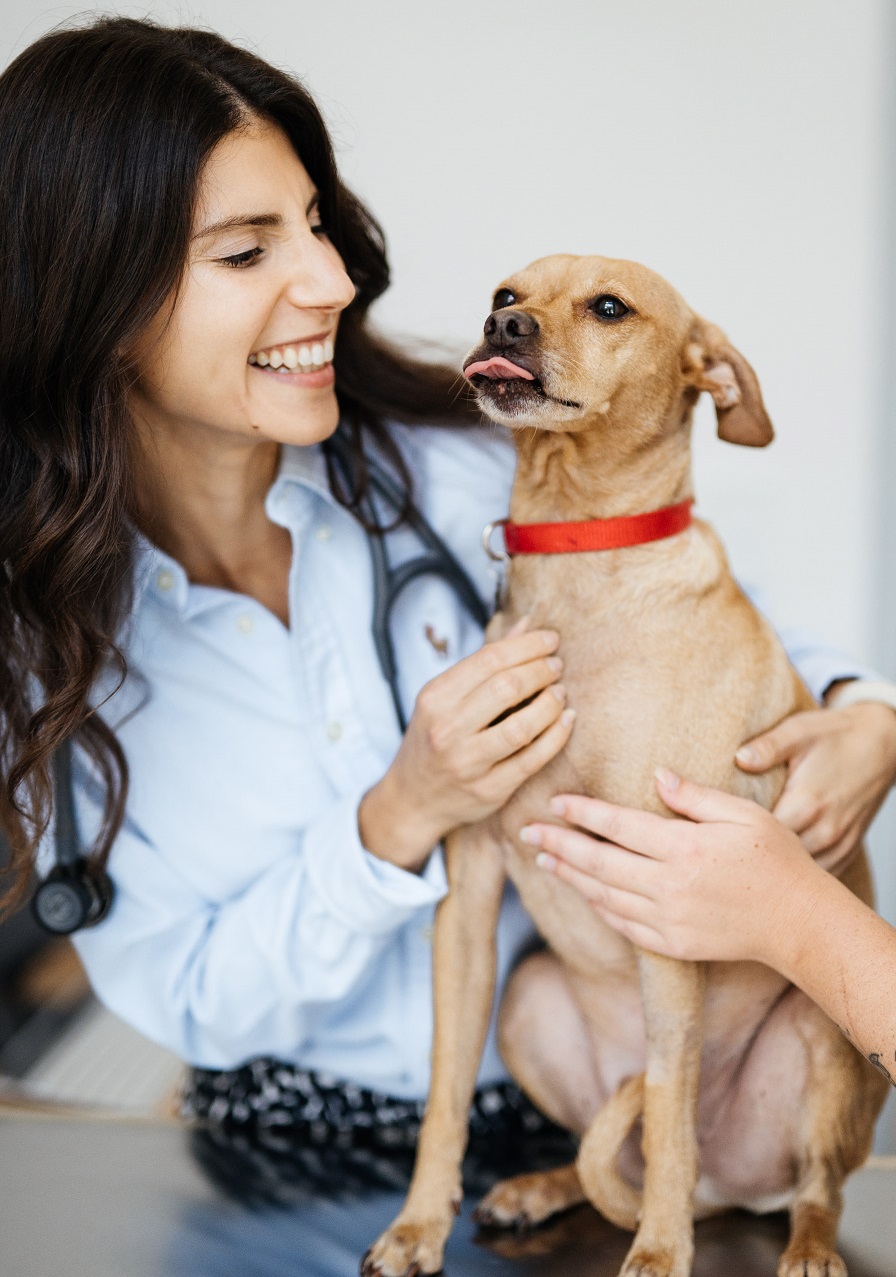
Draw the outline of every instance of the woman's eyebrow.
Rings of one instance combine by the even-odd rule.
[[[202,228],[193,235],[192,239],[199,239],[231,230],[246,227],[282,227],[284,218],[279,214],[271,213],[254,213],[252,214],[238,214]],[[306,209],[306,216],[311,213],[319,202],[319,196],[316,192],[311,199]]]
[[[194,240],[231,230],[246,227],[277,227],[282,225],[283,219],[279,214],[272,214],[259,213],[255,214],[238,214],[215,223],[199,230],[193,236]]]

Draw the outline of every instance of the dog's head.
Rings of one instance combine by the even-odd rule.
[[[685,423],[701,390],[710,393],[716,405],[719,437],[734,443],[760,447],[772,441],[773,432],[753,369],[717,328],[695,315],[676,291],[658,275],[637,263],[606,258],[559,255],[541,259],[504,281],[495,293],[482,340],[464,361],[464,373],[475,388],[481,408],[489,417],[511,427],[527,426],[570,433],[594,427],[596,418],[621,423],[646,438],[678,421]]]

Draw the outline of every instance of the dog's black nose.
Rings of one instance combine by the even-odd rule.
[[[540,330],[536,319],[525,311],[506,309],[490,314],[484,325],[484,334],[491,344],[503,348],[511,346],[525,338],[534,336]]]

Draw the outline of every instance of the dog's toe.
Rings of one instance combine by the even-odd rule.
[[[639,1247],[631,1251],[618,1277],[689,1277],[691,1270],[691,1255],[677,1255],[665,1249],[645,1249]]]
[[[444,1249],[447,1232],[443,1226],[435,1222],[396,1224],[382,1235],[367,1252],[361,1261],[360,1270],[361,1277],[430,1277],[441,1272]]]
[[[843,1261],[837,1254],[823,1248],[812,1248],[810,1252],[796,1252],[786,1251],[779,1262],[777,1273],[779,1277],[847,1277],[847,1269]]]
[[[497,1183],[483,1199],[474,1213],[474,1218],[478,1224],[491,1227],[514,1228],[521,1231],[538,1225],[551,1217],[584,1201],[584,1194],[574,1167],[565,1167],[554,1171],[522,1175]]]

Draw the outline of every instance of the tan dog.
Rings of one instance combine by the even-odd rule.
[[[688,964],[639,952],[601,922],[577,892],[534,866],[535,851],[517,838],[523,824],[547,817],[547,797],[571,790],[662,813],[652,777],[658,764],[772,807],[784,775],[746,776],[732,762],[737,747],[784,717],[814,705],[774,634],[735,585],[716,535],[698,520],[677,536],[619,550],[514,557],[506,606],[489,627],[493,639],[523,615],[560,632],[570,703],[578,709],[577,727],[564,754],[525,785],[492,821],[454,832],[447,844],[450,893],[439,909],[435,941],[435,1031],[433,1081],[412,1184],[403,1211],[362,1262],[367,1277],[437,1272],[457,1205],[467,1117],[494,992],[494,931],[505,875],[509,875],[550,949],[524,962],[510,982],[499,1016],[502,1053],[514,1077],[544,1111],[583,1136],[576,1166],[507,1181],[490,1192],[478,1215],[491,1223],[536,1222],[587,1197],[611,1221],[638,1232],[622,1271],[624,1277],[687,1277],[693,1258],[693,1218],[737,1205],[758,1212],[791,1207],[792,1236],[779,1268],[780,1277],[842,1277],[846,1269],[834,1250],[843,1179],[865,1159],[887,1084],[800,992],[759,964]],[[485,413],[512,428],[519,457],[510,515],[517,523],[603,518],[656,510],[691,497],[690,428],[694,403],[704,389],[715,399],[720,437],[739,444],[765,445],[773,436],[753,371],[716,328],[700,319],[668,284],[644,267],[624,261],[558,255],[535,263],[499,288],[482,344],[468,359]],[[844,876],[855,893],[870,901],[870,879],[863,855]],[[643,1118],[642,1159],[633,1128]]]

